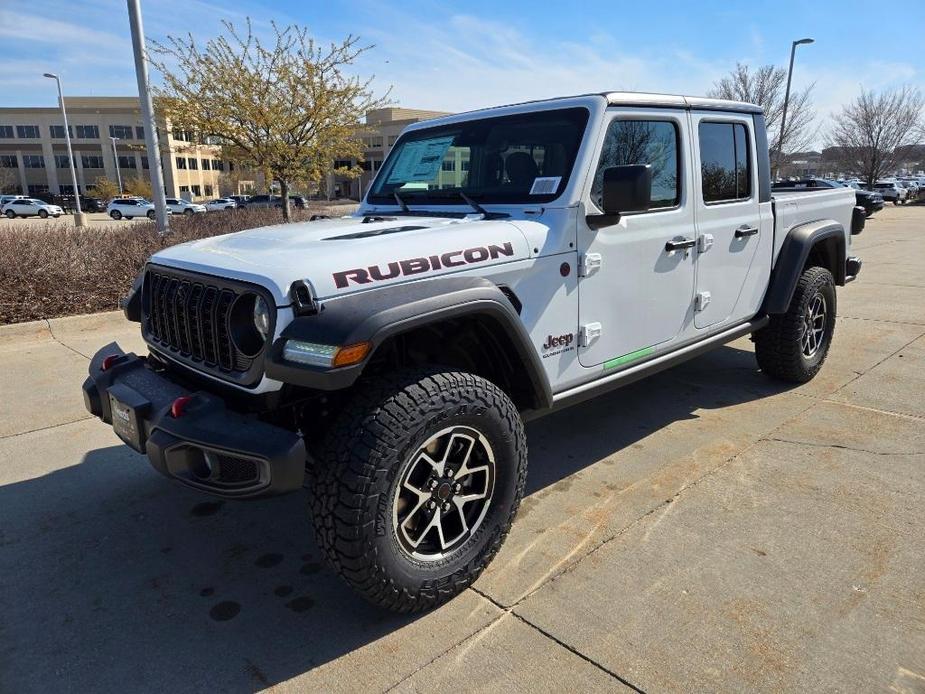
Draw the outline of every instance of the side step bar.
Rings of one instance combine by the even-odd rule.
[[[698,356],[724,344],[754,332],[768,324],[768,316],[763,316],[728,329],[711,337],[684,346],[667,353],[655,356],[647,361],[630,365],[619,371],[603,377],[554,394],[552,409],[524,415],[527,420],[583,401],[607,391],[624,386]]]

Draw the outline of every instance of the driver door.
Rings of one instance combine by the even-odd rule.
[[[652,167],[652,196],[648,211],[622,214],[616,222],[593,230],[581,216],[578,229],[579,271],[579,362],[586,367],[603,365],[605,370],[619,368],[668,347],[693,319],[694,268],[696,232],[693,210],[689,202],[689,123],[685,110],[622,109],[614,113],[607,126],[586,207],[588,214],[600,211],[604,168],[641,163]]]

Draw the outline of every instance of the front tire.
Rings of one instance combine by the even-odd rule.
[[[527,450],[523,424],[515,406],[501,388],[471,373],[426,369],[406,371],[370,378],[336,420],[307,476],[316,538],[330,565],[348,584],[373,604],[398,612],[414,612],[433,608],[460,593],[480,575],[507,535],[523,494],[527,464]]]
[[[821,267],[811,267],[804,270],[798,282],[786,314],[771,315],[769,324],[754,334],[757,361],[762,371],[776,379],[794,383],[806,383],[817,374],[825,360],[834,334],[836,315],[836,296],[834,280],[829,270]]]
[[[38,215],[43,220],[48,218],[48,212],[45,210],[39,210]]]
[[[155,213],[153,210],[147,212],[146,215],[149,220],[154,220],[155,218]]]
[[[111,218],[117,221],[121,219],[123,217],[122,216],[121,212],[117,210],[113,210],[110,214]]]

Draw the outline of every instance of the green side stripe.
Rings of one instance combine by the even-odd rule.
[[[647,347],[609,360],[604,363],[604,369],[606,370],[618,367],[639,359],[650,355],[654,353],[654,347]]]

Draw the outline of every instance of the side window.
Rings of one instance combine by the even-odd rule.
[[[699,127],[699,140],[703,202],[708,203],[737,201],[751,197],[751,161],[749,155],[746,127],[742,124],[734,123],[700,122]]]
[[[650,209],[673,207],[680,202],[680,175],[678,152],[678,130],[676,124],[670,121],[640,120],[613,120],[608,128],[591,192],[592,199],[602,210],[603,177],[605,169],[614,166],[643,164],[652,166],[652,191]]]

